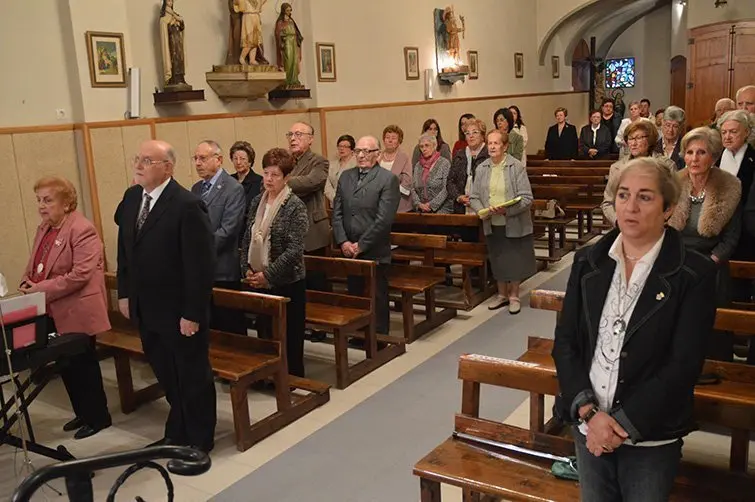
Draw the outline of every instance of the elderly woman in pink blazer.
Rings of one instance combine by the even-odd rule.
[[[404,133],[402,129],[396,125],[388,125],[383,132],[383,149],[378,159],[378,163],[384,168],[391,171],[399,180],[401,196],[397,212],[407,212],[413,209],[411,198],[411,191],[413,186],[412,175],[412,167],[409,156],[399,148],[403,141]]]
[[[34,185],[41,223],[38,228],[29,262],[19,289],[22,293],[45,292],[48,314],[51,320],[50,330],[64,335],[68,333],[83,333],[94,335],[110,329],[107,307],[103,260],[103,245],[93,225],[77,210],[77,192],[70,181],[57,177],[44,177]],[[100,367],[95,352],[95,337],[91,336],[89,349],[82,354],[71,358],[61,375],[76,417],[64,425],[64,431],[77,430],[73,438],[84,439],[111,425]]]

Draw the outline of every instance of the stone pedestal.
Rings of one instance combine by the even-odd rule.
[[[285,83],[285,73],[275,66],[271,65],[215,65],[212,72],[206,72],[207,83],[216,93],[220,97],[224,99],[253,99],[265,97],[267,93]]]

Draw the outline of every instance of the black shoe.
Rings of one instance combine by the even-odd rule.
[[[313,330],[311,333],[310,337],[310,341],[315,342],[324,342],[327,338],[327,332],[319,330]]]
[[[205,446],[197,446],[191,445],[190,447],[208,454],[214,449],[214,443],[209,444],[211,445]]]
[[[159,440],[149,444],[145,447],[165,446],[178,445],[182,444],[172,438],[164,437]]]
[[[63,427],[63,431],[68,432],[76,430],[80,428],[85,425],[83,421],[83,420],[78,417],[75,417],[75,418],[66,423]]]
[[[74,439],[78,440],[83,439],[90,437],[107,428],[111,426],[112,422],[108,419],[107,423],[102,426],[96,427],[92,427],[88,425],[82,426],[74,435]]]

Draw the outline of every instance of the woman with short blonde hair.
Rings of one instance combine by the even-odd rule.
[[[397,125],[388,125],[383,131],[383,149],[380,154],[377,161],[381,167],[390,171],[398,177],[400,185],[400,194],[401,196],[397,212],[407,212],[412,210],[411,192],[413,184],[413,170],[409,156],[400,147],[403,142],[404,136],[403,130]]]

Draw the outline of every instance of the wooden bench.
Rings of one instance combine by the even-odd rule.
[[[329,386],[318,382],[289,375],[286,356],[286,303],[290,300],[283,297],[215,288],[213,292],[213,301],[220,306],[272,317],[272,339],[268,340],[215,331],[211,331],[209,356],[213,374],[229,382],[236,444],[238,451],[245,451],[253,445],[330,400]],[[120,313],[110,310],[112,329],[96,337],[102,355],[114,357],[121,409],[126,414],[133,412],[139,405],[163,397],[163,391],[157,383],[142,389],[134,389],[130,360],[145,358],[138,331]],[[274,380],[277,410],[259,421],[252,423],[249,415],[248,392],[252,383],[269,378]],[[106,274],[106,287],[111,292],[117,292],[117,278],[112,274]],[[307,391],[306,395],[292,393],[291,388]]]
[[[527,171],[528,175],[533,176],[553,175],[564,176],[603,176],[604,182],[606,181],[610,171],[610,166],[602,167],[563,167],[556,169],[546,167],[528,166]]]
[[[529,174],[530,185],[543,186],[561,186],[578,187],[578,193],[574,196],[567,196],[565,201],[567,216],[575,216],[577,220],[577,244],[584,244],[598,234],[593,232],[593,212],[601,206],[598,198],[602,200],[605,187],[605,177],[599,176],[543,175],[537,175]]]
[[[417,463],[414,467],[414,474],[420,478],[421,502],[441,502],[441,482],[462,488],[465,501],[537,501],[572,502],[580,499],[578,482],[557,479],[551,473],[552,461],[489,446],[481,447],[452,436]],[[480,417],[480,397],[482,384],[545,394],[555,393],[559,389],[554,375],[546,375],[534,364],[477,355],[464,355],[460,358],[458,375],[462,382],[462,410],[455,418],[454,430],[459,433],[561,456],[574,456],[574,445],[572,439],[553,436],[531,430],[526,430]],[[671,497],[671,501],[747,501],[755,491],[755,479],[750,476],[682,462]]]
[[[404,338],[375,334],[375,319],[376,265],[375,261],[328,257],[305,256],[305,266],[307,271],[321,272],[330,277],[342,277],[355,276],[364,278],[365,288],[361,296],[307,290],[306,321],[308,327],[332,333],[335,350],[335,357],[337,388],[342,389],[406,351]],[[348,354],[348,338],[363,338],[366,356],[364,360],[349,367]]]
[[[484,301],[496,292],[496,285],[490,281],[487,266],[487,251],[481,221],[476,215],[456,214],[439,214],[397,213],[392,229],[394,232],[420,234],[432,233],[449,236],[459,233],[463,236],[473,233],[478,236],[476,241],[448,242],[445,249],[436,249],[434,255],[435,266],[460,265],[462,269],[462,286],[463,298],[459,300],[447,297],[437,298],[436,302],[438,306],[460,310],[470,310]],[[395,261],[424,261],[423,251],[399,247],[391,253]],[[473,269],[479,269],[478,288],[474,287],[472,273]]]
[[[435,266],[435,251],[447,249],[447,236],[416,234],[391,233],[391,244],[405,250],[418,250],[425,253],[420,266],[412,265],[392,264],[389,270],[389,288],[399,293],[399,297],[395,301],[402,311],[404,336],[406,342],[411,343],[423,335],[457,316],[457,309],[448,307],[443,308],[437,312],[436,294],[435,287],[445,282],[446,274],[443,268]],[[423,315],[426,318],[415,325],[414,321],[414,311],[415,298],[418,294],[424,297],[420,302],[424,305]],[[488,267],[482,267],[483,275],[482,282],[487,281],[486,273]]]
[[[569,168],[584,167],[588,168],[593,167],[609,167],[615,160],[607,159],[609,160],[535,160],[531,161],[528,157],[528,163],[527,167],[528,171],[532,167],[542,167],[565,168]]]
[[[696,419],[702,422],[721,426],[731,429],[730,466],[732,470],[745,471],[748,463],[750,431],[755,430],[755,368],[741,364],[707,360],[703,372],[717,374],[721,379],[721,383],[713,385],[703,385],[695,387],[695,401]],[[755,337],[755,312],[718,308],[713,329],[724,331],[731,331]],[[549,369],[555,376],[555,365],[550,356],[553,344],[552,340],[531,337],[528,346],[528,352],[519,359],[526,362],[537,362],[541,367]],[[554,311],[559,315],[563,304],[564,292],[537,290],[530,292],[530,308]],[[531,424],[539,430],[543,430],[544,401],[542,396],[531,396],[530,406]]]
[[[411,343],[421,336],[457,315],[456,308],[447,308],[437,311],[435,286],[444,284],[447,275],[443,268],[435,266],[435,252],[446,249],[448,240],[446,236],[439,235],[409,234],[392,232],[391,237],[391,244],[406,250],[413,250],[418,252],[417,260],[422,265],[409,265],[392,263],[388,271],[389,289],[398,293],[392,297],[403,317],[404,336],[406,343]],[[414,304],[424,305],[423,315],[425,319],[416,324],[414,320]],[[341,250],[334,247],[329,250],[331,256],[343,257]],[[345,277],[332,277],[330,278],[345,281]],[[422,295],[421,299],[415,297]]]

